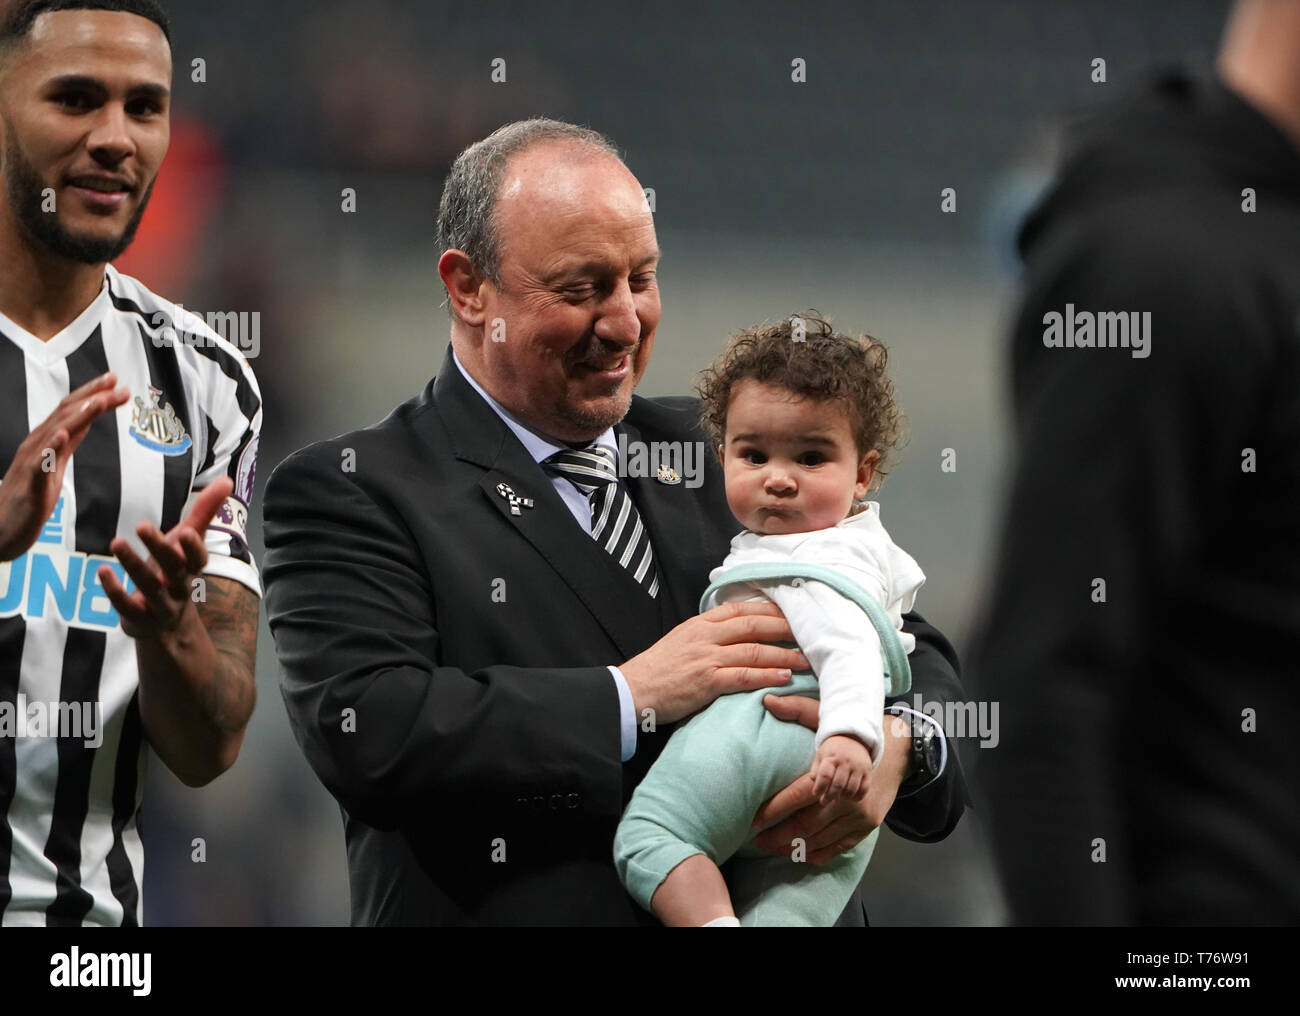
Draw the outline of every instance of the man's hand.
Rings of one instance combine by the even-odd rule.
[[[117,388],[115,374],[108,372],[84,384],[62,399],[51,414],[29,434],[19,446],[0,486],[0,561],[12,560],[24,554],[35,542],[58,502],[68,462],[96,419],[124,404],[130,396],[127,388]]]
[[[184,622],[198,620],[191,585],[206,567],[208,559],[204,535],[217,510],[233,490],[233,482],[226,476],[207,487],[199,494],[189,515],[165,535],[150,522],[140,523],[135,530],[152,556],[144,562],[124,539],[119,538],[110,542],[110,548],[135,584],[136,592],[128,593],[110,567],[102,566],[98,573],[106,594],[119,614],[124,632],[134,638],[156,640],[176,632]]]
[[[231,493],[232,482],[226,477],[203,488],[186,518],[165,535],[150,523],[142,523],[136,530],[152,557],[143,562],[124,540],[115,540],[110,546],[138,588],[128,594],[107,565],[98,572],[106,593],[118,611],[124,631],[135,639],[140,678],[139,703],[141,721],[148,741],[165,764],[189,787],[204,786],[235,762],[255,703],[254,662],[259,601],[254,593],[233,580],[208,577],[205,597],[194,598],[191,585],[209,561],[203,536],[217,509]]]
[[[844,799],[824,804],[818,802],[812,773],[806,774],[775,795],[758,811],[753,824],[758,828],[768,827],[754,841],[754,845],[770,853],[789,856],[792,841],[800,837],[806,845],[808,863],[822,865],[855,846],[882,824],[892,805],[909,763],[911,737],[908,723],[891,713],[883,718],[884,748],[881,760],[872,774],[867,795],[859,802]],[[778,718],[798,722],[814,731],[817,726],[819,702],[803,696],[769,696],[764,697],[764,705]]]
[[[846,735],[832,735],[824,740],[817,752],[810,774],[814,779],[813,792],[820,804],[828,804],[843,799],[857,803],[865,799],[868,793],[872,772],[872,761],[870,751],[858,738]]]
[[[761,643],[795,640],[788,624],[775,603],[746,601],[724,604],[684,621],[639,655],[618,666],[628,684],[636,710],[653,709],[658,723],[671,723],[702,708],[724,693],[788,684],[793,669],[808,669],[808,662],[801,652]]]

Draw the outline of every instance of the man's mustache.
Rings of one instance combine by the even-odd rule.
[[[633,347],[624,349],[618,346],[608,346],[602,342],[595,345],[584,346],[580,352],[567,357],[567,366],[575,366],[579,364],[596,362],[604,363],[617,357],[621,359],[624,356],[634,357],[640,346],[639,340]]]

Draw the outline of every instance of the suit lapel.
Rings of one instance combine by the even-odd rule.
[[[553,487],[551,480],[495,412],[466,381],[451,358],[450,346],[434,385],[435,407],[458,459],[483,469],[477,480],[488,510],[498,512],[520,539],[542,557],[553,572],[571,588],[626,658],[635,655],[661,637],[660,621],[645,590],[584,531]],[[497,485],[506,484],[519,497],[532,498],[533,507],[519,507],[518,515],[512,512],[509,498],[500,492]]]

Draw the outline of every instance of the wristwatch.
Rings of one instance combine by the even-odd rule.
[[[929,722],[919,722],[900,713],[893,713],[907,720],[912,724],[913,734],[909,757],[910,761],[909,774],[900,785],[897,796],[902,797],[915,792],[930,783],[940,775],[942,754],[942,737],[936,724]]]

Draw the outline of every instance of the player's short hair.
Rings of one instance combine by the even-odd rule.
[[[847,414],[859,456],[877,451],[876,482],[883,478],[888,460],[901,441],[904,418],[894,398],[893,384],[887,371],[888,351],[879,341],[865,334],[855,337],[835,332],[829,320],[810,310],[773,324],[746,328],[730,337],[723,353],[696,377],[695,389],[702,402],[700,423],[714,447],[724,443],[727,414],[735,386],[747,379],[781,387],[803,397],[841,402]]]
[[[437,239],[439,252],[457,248],[465,253],[480,272],[496,286],[500,286],[501,245],[495,215],[497,199],[509,158],[543,143],[568,142],[609,155],[622,162],[621,156],[611,141],[599,132],[570,123],[544,118],[533,118],[507,124],[463,150],[451,166],[442,192],[437,223]]]
[[[0,19],[0,60],[25,40],[36,20],[45,13],[67,10],[102,10],[135,14],[153,22],[161,29],[170,46],[171,41],[169,20],[162,6],[155,0],[17,0],[11,4],[0,0],[0,13],[9,8]]]

